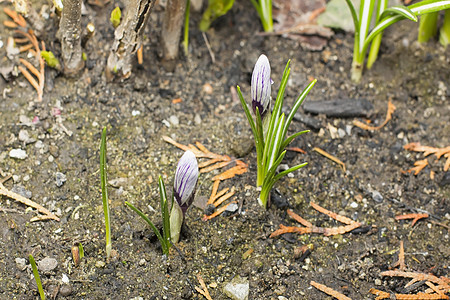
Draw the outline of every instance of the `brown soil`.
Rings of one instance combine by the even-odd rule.
[[[164,71],[158,56],[158,37],[162,16],[162,9],[156,8],[151,18],[144,50],[145,64],[135,69],[131,78],[121,83],[106,83],[103,73],[113,31],[107,18],[113,4],[103,9],[89,7],[85,22],[95,20],[97,33],[87,45],[87,67],[79,78],[70,79],[48,72],[43,103],[34,103],[35,92],[22,76],[9,82],[0,80],[3,99],[0,103],[0,167],[3,174],[15,176],[4,184],[9,189],[21,187],[32,193],[31,199],[60,215],[61,221],[29,222],[36,213],[6,197],[1,197],[0,240],[0,299],[36,299],[37,293],[28,260],[30,252],[38,262],[46,257],[56,258],[57,268],[41,276],[48,297],[61,286],[63,274],[68,276],[69,299],[128,299],[139,296],[148,299],[199,298],[192,285],[198,285],[196,274],[200,272],[214,299],[227,299],[223,292],[224,284],[237,276],[248,278],[250,285],[250,299],[319,299],[325,296],[308,283],[313,280],[342,292],[354,299],[374,299],[367,291],[372,287],[400,293],[406,280],[379,277],[379,273],[395,262],[400,240],[405,242],[407,269],[449,276],[449,229],[438,224],[449,225],[449,172],[443,172],[444,159],[437,161],[431,156],[427,167],[418,175],[404,174],[422,155],[404,150],[403,146],[411,141],[438,147],[450,146],[449,69],[450,49],[444,50],[435,40],[424,46],[415,42],[416,25],[406,22],[394,26],[385,34],[379,59],[372,70],[366,71],[360,85],[349,80],[353,36],[337,32],[322,52],[303,51],[296,42],[281,37],[256,35],[261,29],[251,2],[239,1],[228,15],[221,18],[207,34],[217,61],[212,63],[202,36],[194,27],[191,31],[190,55],[180,59],[173,74]],[[247,146],[252,144],[251,133],[239,102],[232,100],[230,88],[239,84],[248,99],[250,92],[249,82],[253,65],[260,53],[265,53],[271,62],[276,91],[287,60],[291,59],[292,74],[287,88],[285,104],[288,109],[311,76],[319,80],[306,101],[365,98],[375,106],[370,118],[376,125],[383,121],[390,96],[397,109],[391,121],[379,131],[368,132],[355,128],[340,138],[331,138],[328,124],[345,131],[354,119],[313,116],[325,129],[300,136],[292,145],[306,150],[307,154],[288,153],[284,163],[290,166],[307,160],[308,166],[281,180],[275,187],[289,207],[316,226],[331,227],[340,225],[309,207],[310,201],[372,227],[367,233],[331,236],[290,234],[275,238],[267,237],[281,225],[298,225],[286,215],[286,209],[274,205],[265,212],[257,203],[255,152]],[[222,183],[222,187],[236,186],[236,200],[243,203],[241,215],[221,216],[209,222],[202,222],[203,211],[193,207],[188,211],[184,236],[178,246],[185,259],[174,251],[165,259],[152,232],[141,219],[124,205],[124,201],[132,202],[156,221],[159,216],[149,208],[159,209],[157,179],[160,174],[170,188],[177,161],[183,152],[160,139],[165,134],[184,144],[200,142],[214,152],[239,157],[250,165],[249,172]],[[99,164],[100,131],[103,125],[108,127],[108,147],[109,179],[123,179],[121,186],[110,187],[113,245],[119,256],[116,260],[105,264],[104,222],[101,203]],[[395,221],[394,216],[418,210],[428,211],[432,215],[411,228],[410,221]],[[197,197],[210,197],[212,174],[201,174]],[[82,241],[86,255],[80,266],[75,267],[71,255],[71,246]],[[304,262],[294,258],[294,248],[310,243],[315,246],[311,254]],[[347,172],[311,149],[319,147],[346,163]],[[9,158],[10,149],[25,149],[28,156],[24,161]],[[18,139],[20,130],[26,130],[33,141],[26,145]],[[64,173],[68,180],[60,187],[56,187],[56,172]],[[292,122],[291,132],[309,129],[303,123]],[[2,28],[0,35],[4,45],[11,31]],[[51,113],[54,107],[61,109],[61,122]],[[25,117],[31,120],[37,116],[38,124],[24,124]],[[48,34],[47,44],[52,50],[54,34]],[[190,24],[197,24],[200,16],[194,13]],[[204,84],[212,85],[212,94],[204,91]],[[69,136],[62,128],[61,123],[74,134]],[[248,249],[254,249],[248,258],[242,256]],[[26,258],[23,268],[16,258]],[[175,98],[182,98],[182,103],[172,104]],[[0,57],[5,56],[5,46],[0,49]]]

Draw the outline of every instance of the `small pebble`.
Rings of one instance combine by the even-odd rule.
[[[179,125],[179,120],[177,116],[173,115],[169,117],[169,121],[172,125],[177,126]]]
[[[69,283],[69,279],[67,275],[63,273],[61,281],[64,283],[67,283],[65,284]]]
[[[379,203],[383,201],[383,197],[378,191],[374,191],[373,190],[372,195],[373,200]]]
[[[141,112],[137,110],[133,110],[131,114],[133,115],[131,116],[137,116],[141,114]]]
[[[22,160],[26,158],[28,156],[25,150],[19,149],[12,149],[9,153],[9,155],[11,158],[22,159]]]
[[[45,258],[38,262],[38,264],[39,270],[45,273],[49,272],[53,270],[57,267],[58,263],[56,259],[48,257],[45,257]]]
[[[15,262],[17,266],[20,270],[24,270],[26,267],[26,262],[25,258],[17,258],[16,257]]]
[[[99,268],[103,268],[105,266],[105,262],[101,261],[97,261],[95,264],[95,267]]]
[[[59,295],[63,297],[66,297],[71,295],[72,291],[72,286],[68,284],[63,284],[60,289],[59,291]]]
[[[66,181],[67,179],[66,175],[60,172],[56,172],[55,176],[56,178],[56,183],[57,187],[61,187]]]

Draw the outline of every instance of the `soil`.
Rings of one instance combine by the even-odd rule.
[[[393,26],[385,32],[379,58],[372,70],[366,71],[359,85],[350,81],[353,35],[337,31],[323,51],[313,52],[300,48],[297,42],[280,37],[257,35],[261,27],[250,1],[237,1],[231,12],[214,23],[208,35],[216,61],[212,61],[202,36],[195,27],[201,17],[197,12],[192,14],[189,58],[181,57],[172,73],[165,71],[160,61],[158,39],[163,9],[156,7],[151,18],[144,47],[144,65],[136,67],[130,79],[108,84],[104,75],[105,63],[114,31],[108,20],[112,2],[102,9],[87,5],[83,23],[94,20],[97,32],[86,46],[87,66],[79,78],[65,78],[48,69],[43,102],[35,103],[36,93],[22,76],[8,82],[0,80],[3,97],[0,103],[0,165],[2,176],[13,175],[4,185],[9,189],[14,188],[60,216],[61,221],[29,222],[38,213],[3,195],[0,199],[0,299],[37,299],[37,291],[28,260],[31,252],[38,263],[45,258],[56,258],[57,267],[46,272],[40,271],[46,294],[60,299],[202,299],[193,288],[200,272],[213,299],[228,299],[222,288],[234,278],[243,278],[249,281],[249,299],[325,299],[326,295],[310,286],[311,280],[324,284],[355,299],[375,299],[367,292],[373,287],[392,292],[401,292],[408,279],[380,277],[380,273],[396,262],[400,241],[404,241],[407,269],[449,277],[450,172],[443,172],[444,159],[429,158],[430,165],[417,175],[400,172],[410,169],[424,154],[403,150],[403,146],[412,141],[436,147],[450,146],[449,68],[450,48],[444,49],[435,41],[420,46],[416,41],[417,25],[406,21]],[[328,118],[324,115],[312,116],[322,127],[296,139],[291,145],[305,150],[306,154],[289,152],[283,163],[291,166],[306,161],[310,164],[275,184],[277,202],[266,211],[257,204],[255,153],[251,133],[240,103],[232,98],[230,88],[239,85],[249,100],[251,71],[260,53],[268,55],[272,66],[273,90],[277,91],[286,62],[291,59],[291,75],[286,92],[285,105],[288,109],[312,77],[319,80],[305,101],[365,99],[374,105],[371,122],[378,125],[384,120],[389,97],[397,108],[390,122],[379,131],[365,131],[352,126],[353,118]],[[182,151],[161,140],[164,134],[183,144],[200,142],[212,151],[240,158],[249,165],[249,171],[222,183],[221,188],[236,186],[235,200],[242,204],[241,213],[220,216],[208,222],[202,221],[203,211],[193,206],[188,211],[183,235],[178,247],[183,256],[174,251],[164,258],[160,245],[146,224],[123,203],[128,201],[141,208],[153,220],[158,220],[159,203],[157,179],[160,174],[169,188]],[[298,226],[286,213],[287,206],[316,226],[334,227],[343,225],[310,208],[309,201],[363,223],[367,231],[326,237],[319,234],[287,234],[273,239],[268,236],[281,225]],[[108,130],[108,178],[118,180],[108,189],[111,202],[113,246],[119,256],[106,263],[99,167],[100,132],[104,125]],[[209,197],[215,172],[201,175],[196,197]],[[426,211],[431,215],[411,228],[411,221],[395,221],[395,215]],[[70,247],[80,242],[84,245],[85,256],[79,266],[74,266]],[[317,146],[346,163],[346,173],[338,165],[312,150]],[[294,257],[295,248],[313,244],[314,250],[304,261]],[[20,160],[9,157],[11,149],[25,149],[28,158]],[[295,120],[290,129],[291,133],[310,128]],[[58,49],[51,32],[45,39],[49,49]],[[13,31],[2,28],[0,35],[4,44]],[[58,188],[56,177],[59,171],[67,180]],[[331,138],[330,125],[340,130],[341,135]],[[20,131],[28,133],[29,139],[19,139]],[[56,31],[55,25],[48,19],[50,31]],[[5,56],[5,45],[0,56]]]

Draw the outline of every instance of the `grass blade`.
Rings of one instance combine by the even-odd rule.
[[[106,249],[107,260],[109,260],[112,248],[111,241],[110,215],[109,204],[107,192],[107,171],[106,154],[107,150],[106,145],[106,127],[104,127],[102,133],[101,137],[100,156],[100,164],[101,186],[102,194],[103,208],[105,220]]]
[[[29,257],[29,260],[32,268],[34,277],[37,285],[41,300],[45,300],[46,299],[45,294],[43,289],[42,284],[37,268],[36,263],[32,255],[30,253]]]
[[[159,176],[159,179],[158,184],[161,203],[161,214],[163,222],[163,237],[165,241],[165,246],[166,244],[168,249],[170,246],[170,218],[167,200],[166,189],[163,180],[161,176]],[[172,200],[173,202],[173,197]]]
[[[157,237],[161,244],[162,248],[164,254],[168,254],[168,248],[165,241],[161,235],[159,231],[156,227],[150,220],[142,211],[135,207],[130,203],[126,201],[125,200],[125,204],[128,206],[140,216],[143,220],[147,222],[147,223],[151,228]]]

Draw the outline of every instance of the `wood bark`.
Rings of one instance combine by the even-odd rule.
[[[161,37],[163,48],[163,59],[167,61],[168,60],[174,60],[177,58],[179,49],[181,31],[184,21],[186,5],[186,0],[168,0],[166,7],[165,15],[163,24],[162,29]]]
[[[81,39],[81,0],[64,0],[64,4],[61,17],[59,33],[61,42],[61,48],[65,74],[70,76],[75,75],[84,67],[84,62],[82,58]]]
[[[113,45],[107,61],[106,72],[107,79],[111,80],[116,76],[122,78],[127,78],[131,75],[133,56],[140,47],[142,43],[142,39],[146,23],[150,15],[155,0],[129,0],[126,9],[124,18],[121,23],[116,29]]]

